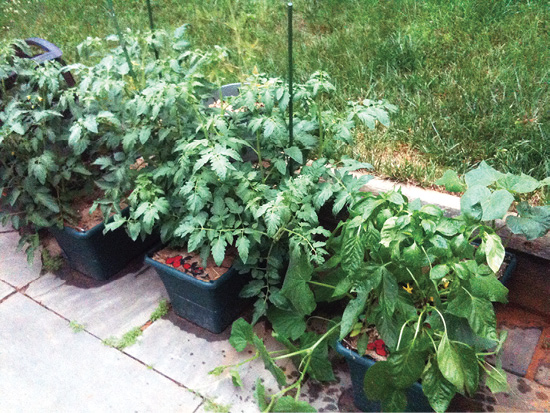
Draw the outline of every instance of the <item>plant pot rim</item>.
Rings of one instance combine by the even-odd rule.
[[[145,255],[145,263],[163,271],[167,273],[171,276],[181,281],[193,284],[201,288],[214,290],[220,288],[236,275],[238,276],[239,272],[232,266],[223,274],[217,279],[213,281],[202,281],[186,273],[180,271],[168,265],[155,260],[152,257],[154,253],[165,247],[165,244],[158,244]]]
[[[88,230],[84,231],[80,231],[72,227],[65,225],[60,229],[56,226],[50,227],[50,230],[61,232],[65,232],[75,238],[82,239],[87,239],[92,237],[101,232],[105,229],[105,223],[101,222]],[[129,207],[124,208],[121,211],[122,214],[129,214]],[[107,222],[111,222],[113,218],[111,217]]]
[[[336,344],[336,348],[335,348],[337,352],[348,360],[351,360],[368,368],[372,367],[377,361],[367,356],[360,356],[356,351],[349,349],[343,345],[341,341],[337,341]],[[410,387],[418,387],[420,390],[422,387],[421,383],[417,381]]]

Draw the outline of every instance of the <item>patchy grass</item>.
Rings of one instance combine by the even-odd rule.
[[[336,106],[343,105],[347,99],[360,97],[385,98],[400,107],[400,113],[386,136],[366,133],[355,154],[375,164],[383,175],[418,182],[433,182],[433,177],[442,169],[450,167],[463,172],[483,159],[505,171],[524,172],[539,178],[550,175],[550,49],[547,44],[550,31],[550,7],[543,1],[491,0],[462,0],[452,1],[430,0],[295,0],[295,57],[297,78],[303,79],[312,72],[321,69],[331,73],[343,94]],[[169,29],[188,22],[190,36],[198,48],[216,45],[227,46],[230,51],[228,61],[219,67],[216,76],[227,83],[240,80],[256,66],[261,71],[280,76],[286,75],[286,2],[269,0],[222,0],[200,1],[156,0],[155,5],[156,26]],[[67,61],[75,60],[75,46],[87,36],[103,36],[112,32],[102,1],[88,0],[67,3],[60,0],[11,0],[0,4],[0,38],[40,36],[58,43],[66,53]],[[121,25],[139,29],[147,29],[147,14],[144,0],[115,1]],[[397,162],[391,155],[404,148],[406,152]]]
[[[150,321],[152,322],[156,321],[164,316],[168,313],[170,306],[166,299],[162,299],[159,303],[158,307],[154,310],[150,317]]]
[[[50,272],[54,273],[60,270],[63,266],[64,260],[62,256],[60,255],[53,256],[46,248],[43,248],[41,253],[42,263],[42,270],[45,272]]]

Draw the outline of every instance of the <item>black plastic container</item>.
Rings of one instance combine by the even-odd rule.
[[[49,229],[66,255],[71,267],[87,276],[99,280],[106,280],[123,269],[133,259],[144,253],[160,240],[157,235],[148,236],[143,242],[140,238],[135,242],[128,236],[123,227],[103,234],[105,226],[101,223],[89,230],[82,232],[66,226],[61,230],[55,227]]]
[[[338,341],[335,349],[340,355],[344,356],[349,366],[353,389],[353,397],[355,406],[362,411],[367,412],[377,412],[381,411],[381,403],[369,400],[366,395],[363,388],[364,378],[367,371],[376,361],[367,357],[362,357],[356,352],[346,348]],[[407,406],[405,411],[416,412],[429,412],[433,411],[426,397],[423,392],[421,384],[417,382],[407,391]]]
[[[241,313],[251,301],[239,297],[239,293],[251,277],[244,274],[240,274],[233,266],[217,280],[207,282],[199,280],[174,268],[152,259],[153,253],[160,248],[157,248],[146,255],[145,262],[154,267],[166,287],[173,308],[176,314],[214,333],[222,333]]]

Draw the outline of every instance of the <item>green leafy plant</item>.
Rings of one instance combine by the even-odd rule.
[[[435,183],[439,185],[444,185],[447,190],[453,192],[465,192],[461,198],[461,210],[463,215],[472,222],[489,222],[492,226],[496,227],[495,221],[505,219],[505,224],[513,234],[524,236],[529,241],[546,235],[550,229],[550,205],[538,206],[533,206],[528,202],[532,193],[550,184],[550,178],[538,180],[526,174],[517,175],[499,172],[483,161],[479,166],[460,177],[455,171],[449,170]],[[508,214],[512,211],[518,214]]]
[[[223,50],[215,55],[192,50],[185,38],[185,26],[172,32],[134,33],[129,31],[124,34],[124,43],[135,77],[128,76],[130,69],[124,49],[119,45],[106,52],[105,46],[121,40],[118,36],[109,36],[105,41],[89,38],[77,48],[83,59],[101,58],[99,62],[90,66],[75,64],[63,67],[54,62],[38,66],[33,60],[18,57],[11,44],[2,44],[0,75],[2,82],[0,103],[0,218],[5,225],[9,220],[22,234],[21,245],[27,243],[29,259],[38,244],[37,229],[76,223],[78,219],[74,206],[75,200],[88,195],[97,202],[90,212],[100,205],[106,221],[114,213],[120,214],[121,204],[132,189],[144,166],[150,170],[166,159],[173,159],[174,140],[193,132],[195,108],[202,105],[202,99],[212,87],[201,71],[216,58],[223,57]],[[79,80],[77,87],[67,89],[62,77],[64,71],[71,71]],[[162,52],[163,59],[153,59],[151,44]],[[25,44],[15,42],[22,50],[27,51]],[[8,88],[6,82],[15,78],[12,86]]]
[[[365,392],[370,399],[382,401],[383,410],[393,411],[406,409],[406,389],[421,378],[424,392],[435,411],[444,411],[455,393],[473,395],[486,372],[485,382],[494,392],[507,390],[506,376],[498,361],[498,355],[507,334],[497,332],[492,302],[507,302],[507,290],[498,280],[496,274],[504,258],[504,249],[500,239],[492,227],[469,221],[468,217],[446,218],[440,208],[415,202],[411,203],[398,191],[377,196],[367,193],[355,193],[350,203],[350,218],[339,224],[325,245],[332,257],[317,268],[298,250],[293,252],[281,292],[284,298],[266,313],[273,325],[275,338],[288,347],[286,354],[265,352],[244,321],[235,322],[232,343],[239,352],[248,344],[253,344],[276,379],[280,375],[273,366],[277,359],[293,357],[301,375],[289,386],[280,379],[282,389],[266,400],[265,394],[257,395],[261,410],[272,410],[280,400],[287,400],[286,389],[298,389],[307,375],[319,380],[330,380],[332,372],[326,358],[327,345],[337,339],[346,341],[350,334],[356,337],[356,350],[362,355],[369,346],[368,326],[375,328],[389,354],[386,361],[377,362],[367,373],[365,380]],[[326,332],[320,335],[306,330],[307,320],[313,316],[317,303],[324,301],[342,301],[345,310],[328,322]],[[484,359],[490,355],[497,355],[497,363],[493,366]],[[476,238],[482,239],[481,245],[476,248],[470,243]],[[322,351],[323,357],[316,358],[317,351]],[[293,399],[298,404],[298,393]]]

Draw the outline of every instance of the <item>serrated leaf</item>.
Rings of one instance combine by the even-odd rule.
[[[225,258],[226,240],[224,236],[221,236],[215,240],[212,246],[212,254],[216,265],[220,266]]]
[[[98,133],[98,126],[97,121],[95,116],[86,116],[86,117],[83,122],[83,126],[89,131],[94,133]]]
[[[231,369],[230,371],[230,375],[232,379],[233,385],[237,387],[243,387],[243,383],[239,373],[237,370]]]
[[[313,272],[313,268],[307,254],[302,254],[298,257],[292,256],[290,260],[288,269],[286,274],[281,292],[292,304],[301,315],[309,315],[316,307],[315,297],[308,284],[311,279]]]
[[[368,294],[367,292],[360,292],[354,299],[350,300],[345,309],[343,313],[342,317],[339,340],[344,339],[349,333],[352,329],[354,325],[357,321],[359,316],[364,311]]]
[[[305,317],[292,311],[287,311],[274,307],[270,307],[267,312],[267,317],[272,324],[275,332],[283,337],[293,340],[297,340],[305,331],[306,327]]]
[[[241,259],[244,263],[246,263],[249,255],[250,241],[246,236],[241,236],[237,239],[236,244],[237,250]]]

